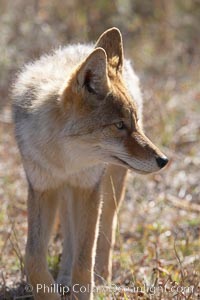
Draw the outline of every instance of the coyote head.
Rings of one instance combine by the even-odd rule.
[[[124,60],[122,39],[120,31],[116,28],[112,28],[103,33],[97,42],[94,50],[79,66],[74,72],[63,93],[62,97],[63,111],[70,111],[70,127],[69,122],[65,131],[68,141],[68,146],[73,144],[74,159],[81,164],[85,161],[87,165],[102,162],[120,165],[140,173],[150,173],[158,170],[164,167],[168,161],[167,157],[148,139],[141,128],[141,122],[136,103],[130,94],[124,81],[124,70],[123,66]],[[131,77],[127,80],[131,81]]]

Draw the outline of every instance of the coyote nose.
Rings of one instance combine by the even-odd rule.
[[[159,167],[162,168],[168,163],[168,158],[164,156],[165,157],[156,157],[156,160]]]

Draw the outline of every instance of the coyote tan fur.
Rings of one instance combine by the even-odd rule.
[[[95,45],[71,45],[45,56],[33,63],[28,64],[19,75],[13,89],[13,112],[16,132],[16,136],[28,182],[28,236],[25,262],[28,279],[34,290],[34,296],[36,300],[56,300],[61,298],[55,290],[48,292],[37,288],[42,284],[48,287],[54,284],[54,280],[48,270],[46,259],[48,244],[56,212],[59,209],[63,233],[64,247],[57,282],[71,287],[71,299],[92,299],[92,291],[95,273],[98,279],[111,280],[111,261],[117,211],[124,193],[124,186],[127,169],[144,174],[158,171],[167,164],[167,158],[145,135],[142,129],[142,103],[138,80],[129,61],[124,59],[122,38],[119,29],[111,28],[103,33]],[[88,288],[85,293],[79,288],[83,286]]]

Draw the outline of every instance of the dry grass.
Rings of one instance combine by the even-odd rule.
[[[170,38],[168,42],[161,40],[166,34],[158,30],[159,25],[156,20],[145,22],[138,13],[138,21],[134,23],[137,28],[144,25],[144,33],[136,37],[137,43],[132,46],[130,36],[125,37],[126,53],[135,60],[135,66],[141,78],[145,104],[144,109],[144,122],[147,134],[158,144],[171,159],[169,166],[163,172],[144,177],[137,175],[130,174],[127,186],[126,200],[121,209],[118,220],[117,240],[113,260],[113,284],[128,288],[129,290],[98,291],[94,299],[200,299],[200,238],[200,220],[199,216],[200,198],[200,174],[199,170],[200,160],[200,88],[199,83],[200,69],[197,45],[190,40],[185,44],[180,42],[173,30],[168,29],[167,33]],[[27,231],[26,214],[26,186],[25,177],[13,135],[13,129],[10,116],[10,104],[7,91],[0,85],[2,98],[0,116],[0,197],[1,201],[0,222],[0,299],[10,300],[23,295],[25,300],[25,280],[23,258]],[[54,273],[58,267],[61,240],[54,236],[54,243],[49,250],[49,265]],[[24,49],[25,61],[34,55]],[[17,68],[8,63],[6,77],[10,71]],[[186,31],[182,24],[178,32],[184,36]],[[194,25],[190,37],[194,34],[196,23],[195,19],[189,23]],[[151,32],[152,28],[156,30],[156,37],[152,38]],[[20,57],[20,44],[16,43],[16,47]],[[181,287],[190,288],[183,291]],[[134,293],[135,288],[141,289]],[[146,28],[150,26],[151,30]]]

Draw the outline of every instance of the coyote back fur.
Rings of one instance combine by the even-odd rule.
[[[59,209],[64,241],[64,248],[57,282],[71,287],[71,299],[92,299],[92,288],[95,274],[98,281],[111,279],[111,260],[117,211],[123,197],[125,177],[128,169],[145,174],[159,170],[166,165],[167,159],[161,152],[145,135],[142,129],[142,101],[138,78],[134,72],[130,62],[124,58],[122,38],[119,29],[112,28],[103,33],[95,45],[73,45],[57,50],[49,55],[44,56],[36,62],[28,64],[19,75],[13,89],[13,112],[16,131],[16,136],[28,182],[28,237],[26,251],[26,267],[28,279],[33,286],[35,299],[44,299],[49,300],[60,299],[59,294],[54,291],[47,293],[42,289],[38,289],[38,284],[50,285],[55,282],[48,270],[46,259],[47,248],[56,212]],[[90,286],[85,293],[80,291],[80,286]]]

